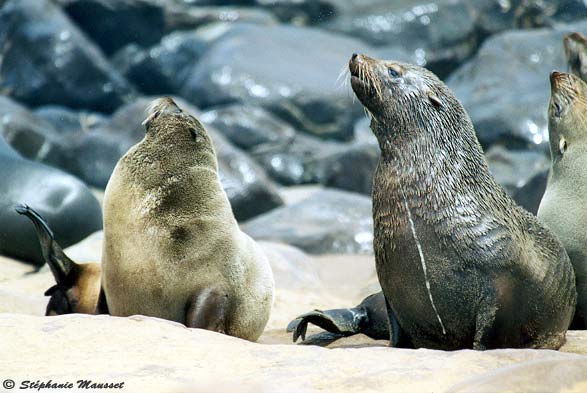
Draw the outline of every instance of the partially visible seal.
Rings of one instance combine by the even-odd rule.
[[[582,34],[578,32],[574,32],[564,37],[563,42],[565,55],[569,69],[569,72],[579,77],[584,81],[587,81],[587,38]]]
[[[46,310],[46,316],[67,314],[71,313],[98,314],[108,313],[103,292],[100,283],[101,269],[99,263],[78,264],[71,260],[64,252],[55,239],[52,231],[42,216],[36,211],[25,204],[20,204],[14,208],[20,214],[24,215],[31,220],[36,231],[44,260],[49,267],[57,283],[46,291],[45,295],[50,297]]]
[[[203,328],[254,341],[260,336],[268,320],[273,300],[273,276],[267,259],[258,245],[239,229],[226,195],[219,181],[216,155],[209,135],[198,120],[178,107],[171,98],[162,98],[151,105],[145,122],[146,132],[144,139],[128,151],[119,161],[106,188],[104,199],[104,239],[102,269],[102,283],[110,313],[118,317],[139,314],[162,318],[183,323],[189,327]]]
[[[549,135],[552,164],[546,189],[538,211],[538,216],[561,240],[569,256],[575,272],[578,298],[575,316],[571,325],[571,329],[587,329],[587,208],[585,203],[587,195],[587,84],[574,75],[552,71],[550,78],[551,84],[551,97],[548,112]]]
[[[350,64],[352,89],[372,117],[371,127],[379,142],[382,154],[375,173],[373,189],[374,247],[378,276],[386,302],[392,335],[390,344],[400,347],[423,347],[450,350],[466,348],[483,349],[513,347],[542,348],[560,348],[574,311],[576,299],[575,278],[569,258],[562,245],[536,218],[515,204],[490,174],[481,148],[468,115],[450,90],[430,71],[413,65],[392,61],[383,61],[353,54]]]

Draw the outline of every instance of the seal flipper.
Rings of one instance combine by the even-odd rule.
[[[229,299],[227,294],[223,291],[211,288],[205,288],[194,295],[187,306],[185,325],[190,328],[199,328],[213,331],[225,334],[228,334],[227,329],[228,324],[227,315],[229,315]]]
[[[96,264],[89,264],[79,265],[70,259],[63,251],[60,245],[55,241],[53,232],[40,214],[25,204],[15,206],[15,210],[20,214],[24,215],[30,219],[34,225],[40,243],[42,254],[57,283],[45,292],[45,296],[51,296],[46,309],[46,315],[59,315],[79,312],[88,314],[107,313],[106,299],[98,300],[104,296],[99,284],[100,276],[100,266]]]
[[[382,292],[378,292],[367,297],[357,307],[346,309],[339,309],[322,311],[318,310],[305,314],[297,318],[290,323],[287,328],[287,332],[293,332],[294,343],[301,336],[304,341],[308,323],[312,323],[326,330],[330,334],[321,333],[308,338],[309,341],[314,342],[318,345],[327,345],[339,338],[361,333],[376,340],[384,339],[389,341],[390,335],[389,319],[384,296]]]
[[[54,239],[54,234],[44,219],[36,211],[25,204],[20,204],[14,208],[19,214],[27,216],[34,224],[41,248],[42,254],[46,262],[49,266],[53,274],[58,285],[65,285],[69,280],[70,275],[75,268],[76,264],[72,260],[67,257],[58,243]]]

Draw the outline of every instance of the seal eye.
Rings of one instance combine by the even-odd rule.
[[[388,72],[391,77],[394,78],[398,78],[400,75],[398,71],[392,68],[388,68]]]
[[[561,155],[565,153],[567,149],[567,143],[565,139],[563,138],[561,138],[559,142],[559,151]]]
[[[197,136],[198,136],[197,132],[194,128],[190,128],[189,130],[191,137],[194,142],[197,140]]]

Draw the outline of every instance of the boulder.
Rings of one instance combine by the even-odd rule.
[[[73,21],[109,55],[128,44],[134,43],[142,47],[147,47],[155,44],[165,35],[175,30],[184,29],[193,29],[212,22],[228,22],[245,21],[251,23],[276,23],[275,18],[268,12],[263,10],[238,7],[207,7],[195,6],[186,1],[180,0],[163,1],[156,0],[56,0]]]
[[[342,83],[350,56],[355,52],[374,52],[369,46],[355,39],[313,29],[290,26],[263,26],[239,25],[224,34],[203,56],[181,89],[180,94],[201,108],[242,102],[255,106],[262,106],[292,124],[295,128],[323,138],[351,139],[354,121],[363,112],[359,103],[353,101],[350,88]],[[336,77],[342,75],[338,83]]]
[[[3,191],[0,197],[0,254],[13,257],[37,265],[44,263],[36,233],[33,226],[27,218],[18,214],[14,209],[16,204],[25,203],[37,210],[46,220],[52,229],[58,242],[65,247],[75,243],[102,227],[102,216],[99,203],[85,185],[75,178],[56,169],[48,167],[42,164],[21,158],[0,136],[0,187]]]
[[[404,0],[391,2],[383,0],[356,0],[346,1],[334,1],[336,8],[334,18],[320,25],[321,27],[361,39],[375,46],[405,48],[415,59],[415,63],[428,67],[441,76],[446,75],[474,53],[478,44],[475,22],[478,8],[469,1],[461,0],[437,0],[432,2],[420,0]]]
[[[243,230],[256,240],[268,240],[281,242],[295,246],[311,254],[342,253],[354,254],[361,253],[368,254],[372,253],[373,230],[371,201],[369,197],[343,191],[326,189],[314,193],[309,197],[293,204],[281,207],[248,221],[242,226]]]
[[[508,194],[514,198],[518,204],[534,214],[536,214],[540,201],[545,190],[546,181],[550,167],[550,158],[541,152],[525,151],[511,151],[499,146],[493,146],[486,153],[486,155],[491,173],[504,188]]]
[[[133,90],[122,76],[113,68],[100,51],[58,7],[48,0],[8,0],[0,3],[0,45],[3,49],[2,60],[0,67],[0,90],[19,101],[32,106],[51,104],[63,105],[72,108],[82,108],[105,112],[111,112],[121,105],[133,94]]]

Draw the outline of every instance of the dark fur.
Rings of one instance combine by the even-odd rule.
[[[382,153],[375,175],[373,188],[374,246],[378,276],[386,298],[402,329],[411,339],[414,346],[444,349],[474,348],[531,347],[557,348],[564,343],[564,335],[572,317],[576,299],[573,270],[566,253],[559,241],[529,213],[517,206],[492,177],[468,115],[453,94],[434,74],[420,67],[396,62],[385,62],[358,55],[350,63],[354,91],[373,117],[371,127],[378,139]],[[416,236],[422,249],[431,288],[428,292]],[[381,93],[375,96],[370,88],[375,85]],[[445,329],[444,333],[433,307],[433,303]],[[393,78],[388,71],[393,68],[399,75]]]

